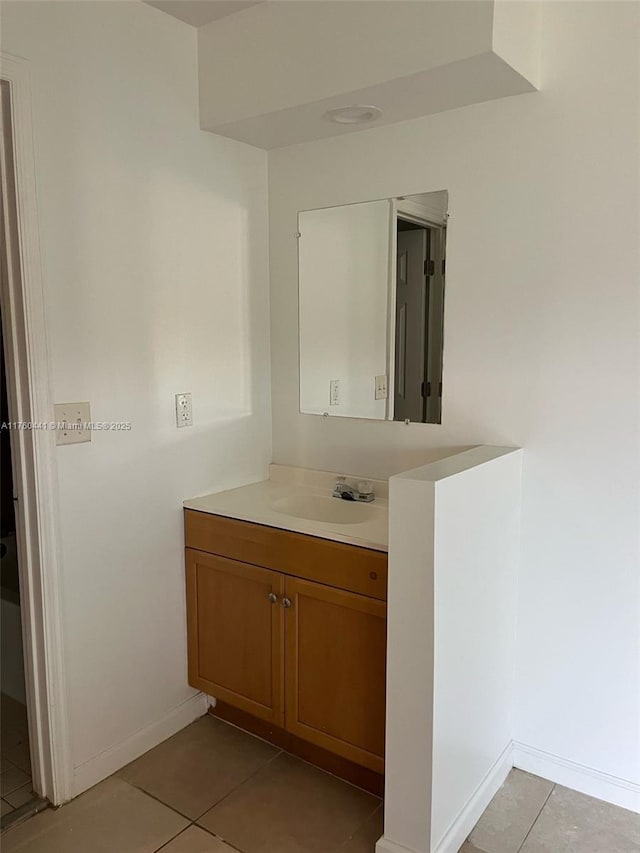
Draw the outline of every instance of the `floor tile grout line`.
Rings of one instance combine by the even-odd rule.
[[[8,795],[9,796],[16,794],[24,788],[29,787],[29,797],[18,805],[13,805],[6,797],[2,797],[2,800],[8,804],[11,808],[15,809],[19,808],[29,802],[40,799],[39,795],[34,792],[32,782],[30,779],[30,782],[13,792]]]
[[[116,778],[120,781],[128,785],[134,789],[147,796],[156,802],[165,807],[189,822],[191,824],[194,820],[193,818],[181,812],[175,807],[170,805],[145,789],[134,783],[121,777],[114,773],[112,776],[106,778],[103,782]],[[185,830],[188,827],[184,827]]]
[[[195,819],[192,824],[208,832],[214,837],[218,838],[239,853],[245,853],[239,848],[237,848],[225,839],[212,832],[197,822],[208,813],[208,812],[222,804],[225,800],[237,792],[245,785],[270,766],[275,760],[283,755],[292,755],[285,750],[278,748],[278,752],[274,755],[260,768],[245,779],[237,786]],[[373,816],[376,812],[384,807],[384,800],[381,798],[376,798],[378,801],[373,809],[354,829],[351,835],[339,843],[339,846],[335,848],[335,853],[339,853],[340,849],[348,843]],[[316,769],[321,770],[314,765],[301,759],[296,756],[291,756]],[[355,786],[351,786],[359,790],[364,790]],[[326,774],[333,777],[333,773]],[[340,780],[349,784],[346,780]]]
[[[195,823],[191,825],[216,839],[220,841],[234,851],[237,851],[237,853],[247,853],[247,851],[243,851],[241,848],[237,847],[233,843],[218,835],[210,830]]]
[[[30,765],[27,770],[22,766],[18,765],[14,762],[10,762],[12,763],[12,767],[10,770],[14,769],[18,770],[23,773],[29,777],[33,776],[32,775],[32,771]],[[1,772],[3,776],[5,772],[6,774],[9,770],[6,770]],[[3,759],[7,761],[10,759]]]
[[[184,813],[174,806],[147,790],[140,784],[121,775],[122,770],[118,770],[105,779],[117,779],[133,790],[139,791],[143,796],[147,797],[181,818],[185,821],[185,825],[181,827],[179,831],[162,843],[153,853],[158,853],[183,833],[193,826],[226,844],[232,849],[242,853],[242,850],[219,836],[212,830],[197,824],[205,815],[241,789],[245,785],[253,780],[261,773],[268,770],[272,764],[284,755],[291,757],[313,767],[310,763],[300,759],[266,741],[262,741],[274,747],[274,753],[265,762],[232,788],[217,801],[208,806],[202,813],[195,817]],[[348,837],[340,842],[340,846],[346,844],[377,812],[383,808],[383,799],[374,797],[377,801],[372,809],[357,825]],[[20,770],[13,762],[7,759],[10,764]],[[29,783],[23,782],[16,790]],[[361,791],[357,786],[349,786]],[[346,780],[340,780],[348,784]],[[331,773],[326,774],[333,777]],[[8,806],[12,805],[6,801]]]
[[[209,806],[195,818],[182,812],[174,806],[169,804],[136,783],[119,775],[119,771],[106,778],[116,778],[149,797],[160,804],[168,808],[191,823],[190,824],[197,825],[197,821],[201,819],[204,815],[242,787],[247,782],[273,762],[282,753],[281,749],[277,754],[273,756],[264,765],[257,769],[220,799]]]
[[[283,755],[287,755],[329,775],[360,791],[369,794],[371,793],[338,777],[328,771],[324,771],[312,764],[289,753],[266,740],[255,735],[250,736],[276,749],[275,753],[271,758],[218,800],[207,807],[204,811],[194,818],[182,812],[150,792],[140,785],[120,774],[122,770],[116,771],[110,778],[117,778],[150,797],[198,827],[207,830],[198,823],[208,812],[220,805],[228,798],[237,792],[260,773],[265,770],[277,759]],[[377,801],[375,807],[355,829],[353,835],[371,818],[376,811],[384,806],[384,799],[371,794]],[[225,721],[220,721],[243,733],[248,734],[238,727]]]
[[[291,755],[291,754],[275,746],[262,738],[253,735],[251,736],[273,747],[277,750],[273,756],[266,762],[229,791],[217,801],[208,806],[201,814],[194,818],[185,814],[162,800],[134,782],[119,775],[121,771],[117,771],[113,775],[171,810],[182,817],[189,821],[189,826],[195,826],[207,832],[213,837],[220,838],[213,832],[198,823],[207,813],[220,805],[258,775],[269,767],[276,760],[283,755]],[[376,812],[384,807],[384,799],[373,795],[377,801],[374,808],[366,816],[354,829],[351,835],[340,844],[336,851],[338,853],[341,846],[344,846],[366,823]],[[353,785],[345,780],[340,780],[361,791],[364,790],[357,786]],[[239,848],[236,848],[224,839],[220,839],[225,843],[243,853]],[[316,766],[298,758],[298,759],[312,767]],[[231,724],[233,728],[238,728],[239,732],[243,730]],[[163,844],[164,848],[172,839]],[[190,827],[186,826],[181,832],[185,831]],[[332,778],[334,774],[328,773]]]
[[[12,765],[12,768],[8,768],[11,769],[16,769],[21,770],[21,768],[17,765],[9,758],[5,755],[3,754],[0,756],[2,760],[7,762]],[[6,768],[5,770],[1,771],[0,775],[5,773],[7,772]]]
[[[12,772],[18,770],[28,776],[32,775],[31,774],[31,769],[26,770],[21,767],[14,762],[10,768],[6,768],[2,773],[3,777],[7,773]],[[6,761],[8,759],[2,759]]]
[[[183,828],[177,833],[171,837],[153,852],[155,853],[159,853],[166,847],[176,839],[184,832],[194,824],[189,824],[189,826]]]
[[[14,810],[22,807],[27,804],[41,799],[32,789],[31,792],[31,796],[26,800],[22,803],[18,805],[14,805],[4,798],[2,798],[4,803],[5,802]]]
[[[305,764],[342,782],[347,785],[372,796],[378,800],[374,809],[368,814],[366,819],[362,823],[358,825],[358,829],[380,808],[384,806],[384,802],[383,798],[377,797],[369,792],[321,768],[282,749],[278,749],[278,752],[267,762],[244,780],[237,786],[218,801],[211,806],[195,819],[196,824],[205,814],[223,803],[226,799],[239,790],[261,772],[271,765],[275,760],[283,755],[289,756]]]
[[[268,767],[279,757],[283,754],[285,754],[283,750],[278,750],[278,752],[274,755],[263,765],[248,776],[234,788],[226,793],[224,796],[210,806],[196,818],[194,819],[194,823],[202,819],[204,815],[224,802],[229,797],[238,791],[248,782]]]
[[[345,785],[358,791],[366,794],[378,800],[378,806],[383,805],[384,801],[384,797],[379,796],[364,788],[336,774],[331,771],[317,765],[308,760],[297,755],[295,753],[289,752],[283,749],[282,753],[320,772],[337,780]]]
[[[34,796],[33,798],[20,806],[16,807],[9,813],[4,816],[2,820],[10,819],[0,827],[0,837],[4,836],[5,833],[18,828],[35,816],[49,808],[50,804],[47,800]]]
[[[198,818],[191,823],[191,825],[206,832],[213,837],[217,839],[238,853],[248,853],[241,848],[237,847],[233,843],[205,827],[197,823],[206,813],[220,804],[263,770],[270,766],[272,762],[282,754],[289,755],[286,751],[280,750],[278,754],[274,756],[260,769],[256,771],[233,790],[226,795]],[[356,826],[351,834],[346,838],[339,842],[333,853],[339,853],[353,838],[376,813],[384,807],[384,802],[382,799],[369,814]]]
[[[313,762],[283,748],[278,747],[273,743],[265,738],[241,728],[240,726],[230,721],[208,713],[207,715],[220,722],[240,732],[277,749],[283,754],[287,755],[323,773],[341,781],[346,785],[369,794],[378,800],[380,805],[384,803],[384,797],[376,795],[369,790],[358,785],[340,776],[329,770],[314,764]]]
[[[361,822],[353,832],[336,847],[334,853],[339,853],[356,837],[358,833],[375,814],[379,810],[384,808],[384,800],[378,804],[375,810],[369,814],[367,818]]]
[[[29,781],[21,784],[16,787],[11,789],[12,790],[7,790],[2,793],[2,799],[6,799],[6,797],[16,793],[20,788],[24,787],[28,784],[32,784],[30,779]]]
[[[383,800],[377,804],[375,809],[367,815],[368,816],[359,823],[350,836],[341,843],[340,847],[336,848],[336,853],[339,853],[340,849],[345,846],[348,842],[354,838],[357,834],[365,825],[380,809],[384,809],[384,802]]]
[[[9,759],[3,756],[4,760],[9,762],[13,767],[6,769],[0,773],[0,777],[5,775],[6,773],[18,770],[22,774],[27,777],[27,782],[24,782],[17,787],[22,787],[27,783],[32,781],[30,772],[28,773],[21,768]],[[12,793],[12,791],[5,791],[5,793]],[[16,791],[17,789],[11,789]]]
[[[548,802],[556,786],[554,782],[551,788],[541,807],[536,816],[524,838],[521,844],[517,849],[516,853],[520,853],[524,846],[529,836],[533,830],[536,824]]]

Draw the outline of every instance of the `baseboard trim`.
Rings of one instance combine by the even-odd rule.
[[[375,853],[422,853],[422,851],[416,851],[398,844],[382,836],[376,843]]]
[[[512,742],[508,743],[490,769],[444,835],[434,848],[434,853],[457,853],[502,784],[505,780],[513,765],[512,756]]]
[[[383,836],[376,844],[376,853],[432,853],[457,853],[476,824],[482,814],[506,778],[512,767],[512,744],[510,741],[505,747],[474,792],[435,847],[429,847],[424,850],[414,850],[398,844]]]
[[[162,718],[150,724],[127,738],[95,756],[74,769],[72,796],[75,797],[114,773],[147,751],[173,735],[207,712],[207,701],[204,694],[198,693],[173,709]]]
[[[513,749],[513,766],[566,787],[629,810],[640,813],[640,784],[612,775],[544,751],[514,740]]]

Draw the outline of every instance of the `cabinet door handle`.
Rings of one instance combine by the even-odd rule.
[[[276,603],[278,598],[276,594],[272,592],[268,594],[268,599],[271,604],[275,604]]]
[[[284,597],[282,600],[282,605],[284,608],[288,608],[292,606],[292,602],[291,601],[288,597]]]

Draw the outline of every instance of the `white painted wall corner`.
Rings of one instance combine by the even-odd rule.
[[[640,784],[595,769],[544,751],[514,740],[513,749],[513,766],[563,786],[640,814]]]
[[[75,768],[74,772],[72,796],[76,796],[98,783],[187,726],[206,713],[208,708],[207,697],[201,693],[197,693],[173,709],[169,713],[120,742],[112,746]]]
[[[375,853],[427,853],[427,851],[415,851],[391,841],[383,836],[383,837],[378,840],[376,844]]]
[[[512,767],[513,746],[511,741],[505,748],[471,797],[461,810],[443,837],[433,849],[433,853],[457,853],[487,807],[505,780]],[[412,850],[397,843],[383,836],[376,844],[376,853],[431,853],[431,850]]]

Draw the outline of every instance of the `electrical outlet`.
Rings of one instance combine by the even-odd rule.
[[[191,393],[175,394],[176,420],[176,426],[179,428],[193,426],[192,397]]]
[[[56,445],[63,445],[91,442],[91,430],[89,426],[91,419],[89,402],[54,404],[54,414],[56,426]]]
[[[334,379],[330,381],[330,406],[336,406],[340,404],[340,380]]]
[[[383,400],[387,399],[388,394],[387,381],[387,375],[376,375],[375,378],[375,400]]]

